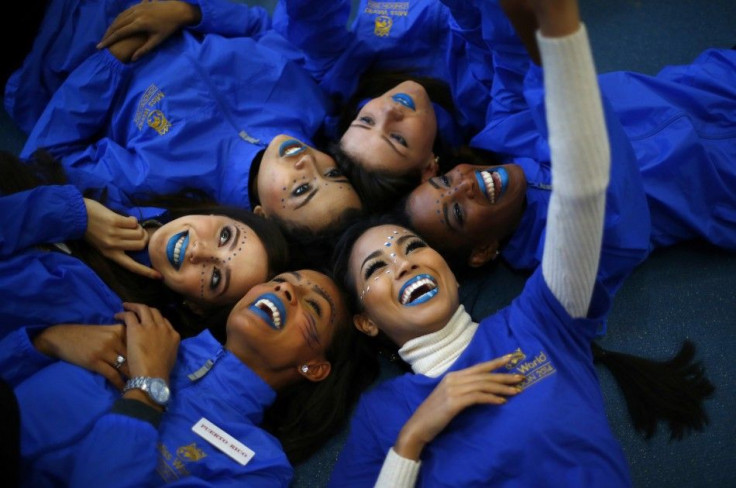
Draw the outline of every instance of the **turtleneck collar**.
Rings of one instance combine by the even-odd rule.
[[[401,358],[411,366],[414,373],[421,374],[431,377],[437,377],[445,372],[449,368],[465,349],[470,342],[478,326],[465,311],[464,306],[460,305],[447,324],[438,331],[412,339],[404,344],[398,351]]]

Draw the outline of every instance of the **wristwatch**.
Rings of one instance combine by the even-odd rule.
[[[170,397],[170,391],[168,386],[162,378],[148,377],[139,376],[129,379],[124,386],[123,393],[133,389],[139,389],[145,392],[152,401],[159,405],[164,407],[168,404]]]

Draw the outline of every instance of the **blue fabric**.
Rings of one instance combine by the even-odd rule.
[[[8,256],[26,248],[40,244],[46,244],[81,238],[85,233],[87,226],[87,216],[85,204],[79,191],[71,185],[62,186],[44,186],[9,195],[0,195],[0,257]]]
[[[604,230],[598,278],[612,297],[625,279],[650,253],[650,235],[652,229],[647,201],[638,164],[629,140],[612,108],[604,101],[604,110],[611,151],[611,176],[606,195],[606,207]],[[521,166],[527,179],[526,208],[517,229],[502,249],[502,256],[512,268],[530,270],[535,268],[541,263],[547,222],[547,213],[552,186],[550,162],[528,158],[517,158],[512,161]]]
[[[49,186],[0,197],[0,222],[2,226],[2,258],[0,262],[0,288],[4,297],[0,302],[0,315],[3,319],[0,328],[0,337],[26,326],[46,326],[63,323],[82,323],[107,324],[113,322],[113,315],[122,310],[122,302],[86,263],[61,251],[36,246],[80,237],[86,229],[87,213],[79,191],[70,186]],[[21,209],[29,220],[21,219]],[[1,355],[12,351],[4,351]]]
[[[15,391],[22,414],[22,436],[23,486],[157,486],[167,481],[177,486],[288,486],[294,473],[278,441],[258,427],[264,411],[275,399],[275,392],[237,358],[228,352],[206,331],[198,336],[182,341],[176,363],[170,378],[171,400],[157,430],[147,422],[109,411],[120,393],[99,375],[63,362],[56,363],[42,370],[18,386]],[[246,465],[242,466],[193,432],[192,427],[203,417],[253,450],[256,454]],[[187,377],[209,362],[214,363],[208,373],[196,380]]]
[[[363,0],[357,6],[357,13],[348,31],[345,27],[351,2],[305,2],[301,0],[281,0],[273,12],[273,28],[305,52],[310,70],[328,95],[336,104],[335,111],[354,92],[361,75],[368,70],[410,70],[419,75],[438,79],[448,83],[453,96],[458,117],[458,122],[441,124],[439,133],[449,142],[456,144],[464,140],[483,126],[486,108],[489,103],[491,73],[484,64],[488,58],[483,46],[467,42],[466,37],[473,39],[480,26],[461,25],[446,6],[437,1],[417,0],[402,2],[378,2]],[[475,15],[475,7],[465,6],[457,11],[461,23]],[[336,115],[334,111],[327,124],[329,134],[337,138]]]
[[[137,4],[140,0],[108,0],[92,1],[70,0],[50,0],[47,5],[45,15],[31,50],[20,68],[10,76],[6,85],[4,102],[7,112],[26,134],[30,132],[53,94],[72,71],[96,51],[96,45],[117,15],[130,6]],[[212,31],[214,25],[220,28],[214,32],[227,36],[239,35],[256,37],[270,29],[270,19],[266,10],[261,7],[248,7],[225,0],[206,0],[202,6],[202,21],[193,28],[205,32]]]
[[[107,189],[109,207],[125,211],[150,193],[164,194],[195,187],[222,203],[248,208],[248,178],[252,160],[277,134],[286,133],[310,144],[325,115],[324,97],[310,75],[291,60],[295,51],[273,31],[257,40],[250,38],[226,38],[212,34],[201,38],[186,31],[167,41],[152,54],[131,65],[123,65],[106,51],[97,52],[71,73],[54,95],[26,142],[24,156],[39,147],[46,147],[62,161],[72,183],[81,189]]]
[[[612,184],[632,185],[631,178],[640,178],[627,170],[618,174],[617,152],[632,150],[646,196],[651,221],[650,248],[672,245],[685,240],[702,239],[728,250],[736,250],[736,195],[732,190],[736,182],[736,129],[733,124],[736,113],[736,51],[712,49],[704,52],[692,64],[665,68],[656,77],[627,72],[617,72],[598,76],[602,94],[608,105],[607,124],[611,133],[612,161]],[[474,138],[472,144],[486,149],[499,150],[544,161],[549,159],[543,104],[542,75],[538,68],[532,67],[522,81],[523,85],[505,83],[508,99],[515,97],[513,105],[518,112],[512,117],[502,116]],[[530,256],[541,257],[531,251],[522,259],[522,251],[515,250],[521,268],[533,263]],[[633,214],[644,225],[645,216]],[[627,192],[621,191],[622,200],[624,204]],[[619,231],[627,233],[627,226],[623,225]],[[621,127],[613,133],[614,124]],[[494,88],[503,85],[494,81]]]
[[[592,361],[590,345],[602,312],[607,311],[610,303],[606,293],[599,290],[594,297],[588,319],[571,319],[548,289],[538,268],[527,282],[520,296],[508,307],[483,320],[468,347],[453,364],[448,372],[456,371],[512,352],[518,354],[508,372],[526,374],[522,392],[512,398],[503,406],[481,405],[466,409],[432,442],[424,448],[417,486],[540,486],[621,487],[630,485],[627,463],[607,421],[601,391]],[[402,426],[442,379],[416,374],[405,374],[381,384],[362,397],[352,422],[350,434],[332,475],[330,486],[373,486],[386,454],[395,441]]]

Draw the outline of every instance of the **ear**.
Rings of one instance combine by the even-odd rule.
[[[439,167],[438,163],[440,159],[433,154],[431,154],[430,159],[424,167],[421,172],[421,179],[422,183],[437,175],[439,171]]]
[[[364,314],[355,314],[353,317],[353,322],[356,328],[361,332],[369,336],[374,337],[378,335],[379,330],[375,323]]]
[[[480,244],[474,247],[471,252],[467,262],[468,266],[473,267],[479,267],[496,258],[499,247],[498,242],[494,241],[493,243]]]
[[[260,217],[265,217],[265,212],[262,207],[261,205],[256,205],[252,212],[257,215],[262,216]]]
[[[328,377],[331,371],[331,363],[323,359],[318,359],[305,364],[299,365],[297,368],[298,373],[308,380],[314,382],[318,382],[323,380]]]

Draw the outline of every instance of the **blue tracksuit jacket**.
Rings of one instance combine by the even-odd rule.
[[[71,73],[54,95],[28,138],[22,155],[26,156],[39,147],[45,147],[62,161],[71,182],[82,190],[107,189],[110,208],[125,210],[135,205],[136,198],[151,194],[166,194],[189,188],[200,189],[219,202],[248,208],[248,180],[252,159],[278,134],[287,133],[308,143],[323,121],[326,106],[321,92],[309,74],[281,52],[294,53],[275,32],[259,38],[227,38],[217,35],[199,36],[186,31],[168,40],[152,54],[133,64],[124,65],[106,51],[97,52]]]
[[[507,487],[532,486],[605,487],[618,488],[631,485],[627,463],[620,446],[610,429],[589,345],[601,316],[610,304],[607,294],[599,289],[594,296],[588,319],[572,319],[547,288],[539,267],[527,282],[522,293],[512,304],[482,321],[470,343],[450,368],[448,374],[512,352],[516,355],[507,372],[524,374],[523,392],[501,406],[480,405],[464,410],[423,452],[417,486]],[[401,428],[442,379],[416,374],[406,374],[384,382],[363,396],[352,419],[350,433],[332,474],[330,486],[373,487],[388,450],[393,446]]]
[[[293,471],[278,441],[259,427],[264,411],[275,399],[275,391],[220,344],[206,331],[182,342],[170,380],[172,398],[157,428],[146,421],[109,410],[121,394],[101,376],[67,363],[57,362],[35,373],[15,388],[21,413],[22,486],[34,487],[53,486],[92,486],[125,487],[161,486],[166,483],[172,486],[228,486],[285,487],[289,485]],[[197,435],[194,428],[201,419],[236,439],[237,443],[224,443],[218,438]],[[225,451],[243,445],[255,453],[245,465],[228,456],[212,443],[226,444]]]

